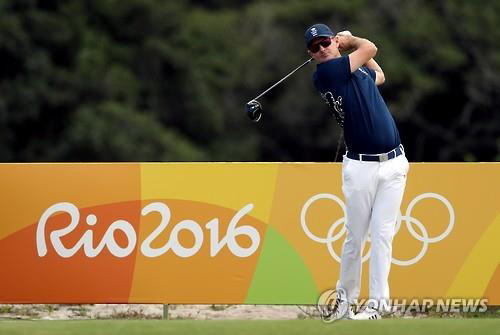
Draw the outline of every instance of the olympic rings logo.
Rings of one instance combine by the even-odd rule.
[[[421,260],[428,250],[429,244],[439,242],[448,236],[454,227],[455,217],[454,209],[449,201],[441,195],[434,193],[424,193],[414,198],[409,204],[404,216],[399,212],[397,219],[395,231],[395,236],[399,231],[403,219],[406,223],[406,226],[409,232],[414,238],[423,243],[420,251],[414,258],[406,260],[400,260],[393,257],[391,263],[401,266],[409,266],[414,264]],[[302,228],[307,236],[314,241],[322,244],[326,244],[328,250],[333,259],[340,263],[340,257],[335,251],[333,247],[333,243],[341,238],[346,231],[345,224],[346,210],[344,202],[338,197],[332,194],[325,193],[315,195],[306,201],[301,211],[300,219]],[[420,201],[429,198],[437,199],[447,207],[449,215],[449,222],[447,227],[443,233],[435,237],[430,237],[424,225],[417,219],[411,216],[411,213],[416,204]],[[319,237],[312,233],[309,229],[306,222],[306,215],[309,208],[313,203],[322,199],[329,199],[335,201],[342,209],[344,216],[335,221],[329,229],[326,238]],[[370,254],[369,252],[362,258],[362,262],[368,260]],[[416,232],[413,226],[414,225],[421,231],[421,236]],[[338,233],[333,235],[337,228],[344,223]]]

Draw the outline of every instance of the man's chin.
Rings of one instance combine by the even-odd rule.
[[[322,56],[318,57],[318,62],[321,63],[326,62],[330,60],[336,58],[332,55],[324,55],[326,56]]]

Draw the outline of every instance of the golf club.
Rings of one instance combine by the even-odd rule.
[[[261,97],[278,85],[297,71],[311,62],[314,58],[310,58],[302,64],[296,68],[280,80],[250,101],[245,105],[245,110],[248,116],[252,121],[257,122],[261,119],[262,115],[262,106],[258,100]]]

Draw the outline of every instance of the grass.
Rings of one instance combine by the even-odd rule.
[[[0,321],[0,334],[19,335],[23,334],[30,335],[86,335],[90,334],[109,335],[147,335],[160,334],[164,335],[177,334],[208,334],[218,335],[257,334],[261,335],[272,334],[306,334],[310,335],[323,334],[327,335],[358,334],[382,335],[401,334],[407,335],[418,334],[458,335],[463,334],[500,334],[500,318],[470,319],[427,319],[387,319],[376,321],[340,321],[330,324],[325,324],[318,320],[209,320],[205,321],[195,320],[171,320],[167,321],[155,320],[97,320],[75,321]]]

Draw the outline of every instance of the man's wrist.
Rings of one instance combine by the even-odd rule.
[[[357,49],[365,42],[368,40],[354,36],[347,36],[348,38],[347,42],[350,49]]]
[[[338,35],[339,45],[339,50],[342,51],[348,51],[353,48],[351,44],[352,44],[351,37],[353,36],[343,35]]]
[[[338,40],[339,44],[339,51],[344,52],[350,52],[355,50],[361,47],[366,44],[372,43],[368,40],[363,38],[353,36],[351,32],[347,30],[338,32],[336,36]]]

